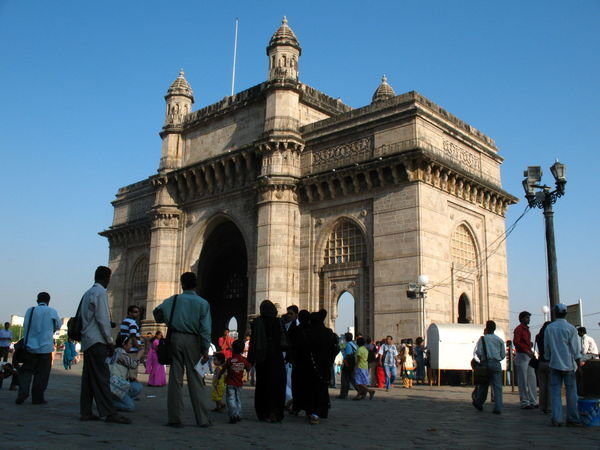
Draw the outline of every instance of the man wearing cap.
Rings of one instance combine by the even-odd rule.
[[[580,340],[577,331],[574,326],[568,323],[565,319],[567,312],[567,305],[560,303],[555,306],[555,320],[546,327],[544,338],[544,348],[545,358],[549,361],[550,371],[552,407],[552,426],[561,426],[563,422],[563,412],[561,396],[561,390],[563,381],[566,389],[567,407],[567,426],[582,426],[577,407],[576,371],[579,366],[583,365]]]
[[[531,314],[526,311],[522,311],[519,315],[520,325],[515,328],[513,341],[516,351],[515,362],[521,409],[533,409],[538,406],[537,399],[537,387],[535,370],[528,365],[533,355],[531,337],[529,326]]]

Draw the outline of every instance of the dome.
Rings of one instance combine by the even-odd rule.
[[[193,92],[189,84],[185,78],[183,69],[181,69],[177,78],[172,84],[169,88],[166,96],[168,97],[178,95],[187,97],[194,101]]]
[[[267,54],[269,49],[275,46],[284,45],[290,46],[297,49],[301,54],[301,48],[295,34],[292,30],[288,25],[287,17],[283,16],[282,23],[278,30],[274,33],[271,39],[267,48]]]
[[[392,87],[387,83],[387,78],[384,74],[381,83],[373,95],[372,99],[372,103],[382,101],[396,96],[396,94]]]

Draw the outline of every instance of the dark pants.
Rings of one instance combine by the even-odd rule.
[[[44,393],[47,387],[51,369],[52,355],[51,353],[40,354],[26,353],[23,364],[19,372],[19,397],[25,399],[29,394],[30,387],[31,385],[32,403],[40,403],[45,401],[44,397]]]
[[[81,383],[80,406],[80,413],[83,417],[92,415],[93,400],[95,400],[99,415],[102,417],[117,413],[112,401],[112,395],[110,389],[110,376],[108,364],[106,362],[108,348],[106,344],[96,343],[84,351],[84,359]]]
[[[0,359],[4,360],[3,361],[3,362],[7,362],[8,361],[9,347],[0,347]]]
[[[341,371],[341,387],[340,391],[339,398],[347,398],[349,390],[351,386],[354,387],[353,368],[348,367],[345,365],[343,365]]]

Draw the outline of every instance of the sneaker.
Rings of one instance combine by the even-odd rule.
[[[313,424],[319,424],[319,416],[315,415],[316,414],[312,414],[308,416],[309,423],[312,425]]]
[[[236,417],[231,417],[229,420],[229,424],[236,424],[237,422]]]
[[[501,413],[501,411],[499,410],[493,410],[493,414],[495,414],[500,415]]]
[[[478,411],[482,411],[483,409],[483,407],[482,406],[477,404],[477,403],[473,401],[472,403],[473,407],[475,407]]]
[[[561,427],[562,425],[563,424],[554,420],[551,421],[551,426],[554,427]]]

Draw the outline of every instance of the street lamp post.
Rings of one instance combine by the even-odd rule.
[[[407,297],[414,299],[419,299],[419,306],[418,310],[419,314],[419,329],[418,333],[420,337],[424,337],[426,331],[425,328],[426,321],[425,304],[425,300],[427,295],[426,288],[429,283],[429,277],[426,275],[419,275],[417,283],[409,283],[409,288],[407,291]]]
[[[543,209],[545,221],[545,228],[547,252],[548,280],[550,303],[552,318],[554,318],[554,306],[560,302],[559,295],[557,263],[555,244],[554,226],[553,219],[554,214],[552,206],[558,199],[564,195],[566,182],[566,166],[557,161],[550,168],[552,174],[555,180],[556,189],[552,191],[549,186],[539,184],[542,177],[542,170],[540,166],[529,166],[524,173],[525,178],[522,183],[525,191],[525,196],[530,207],[537,207]]]

